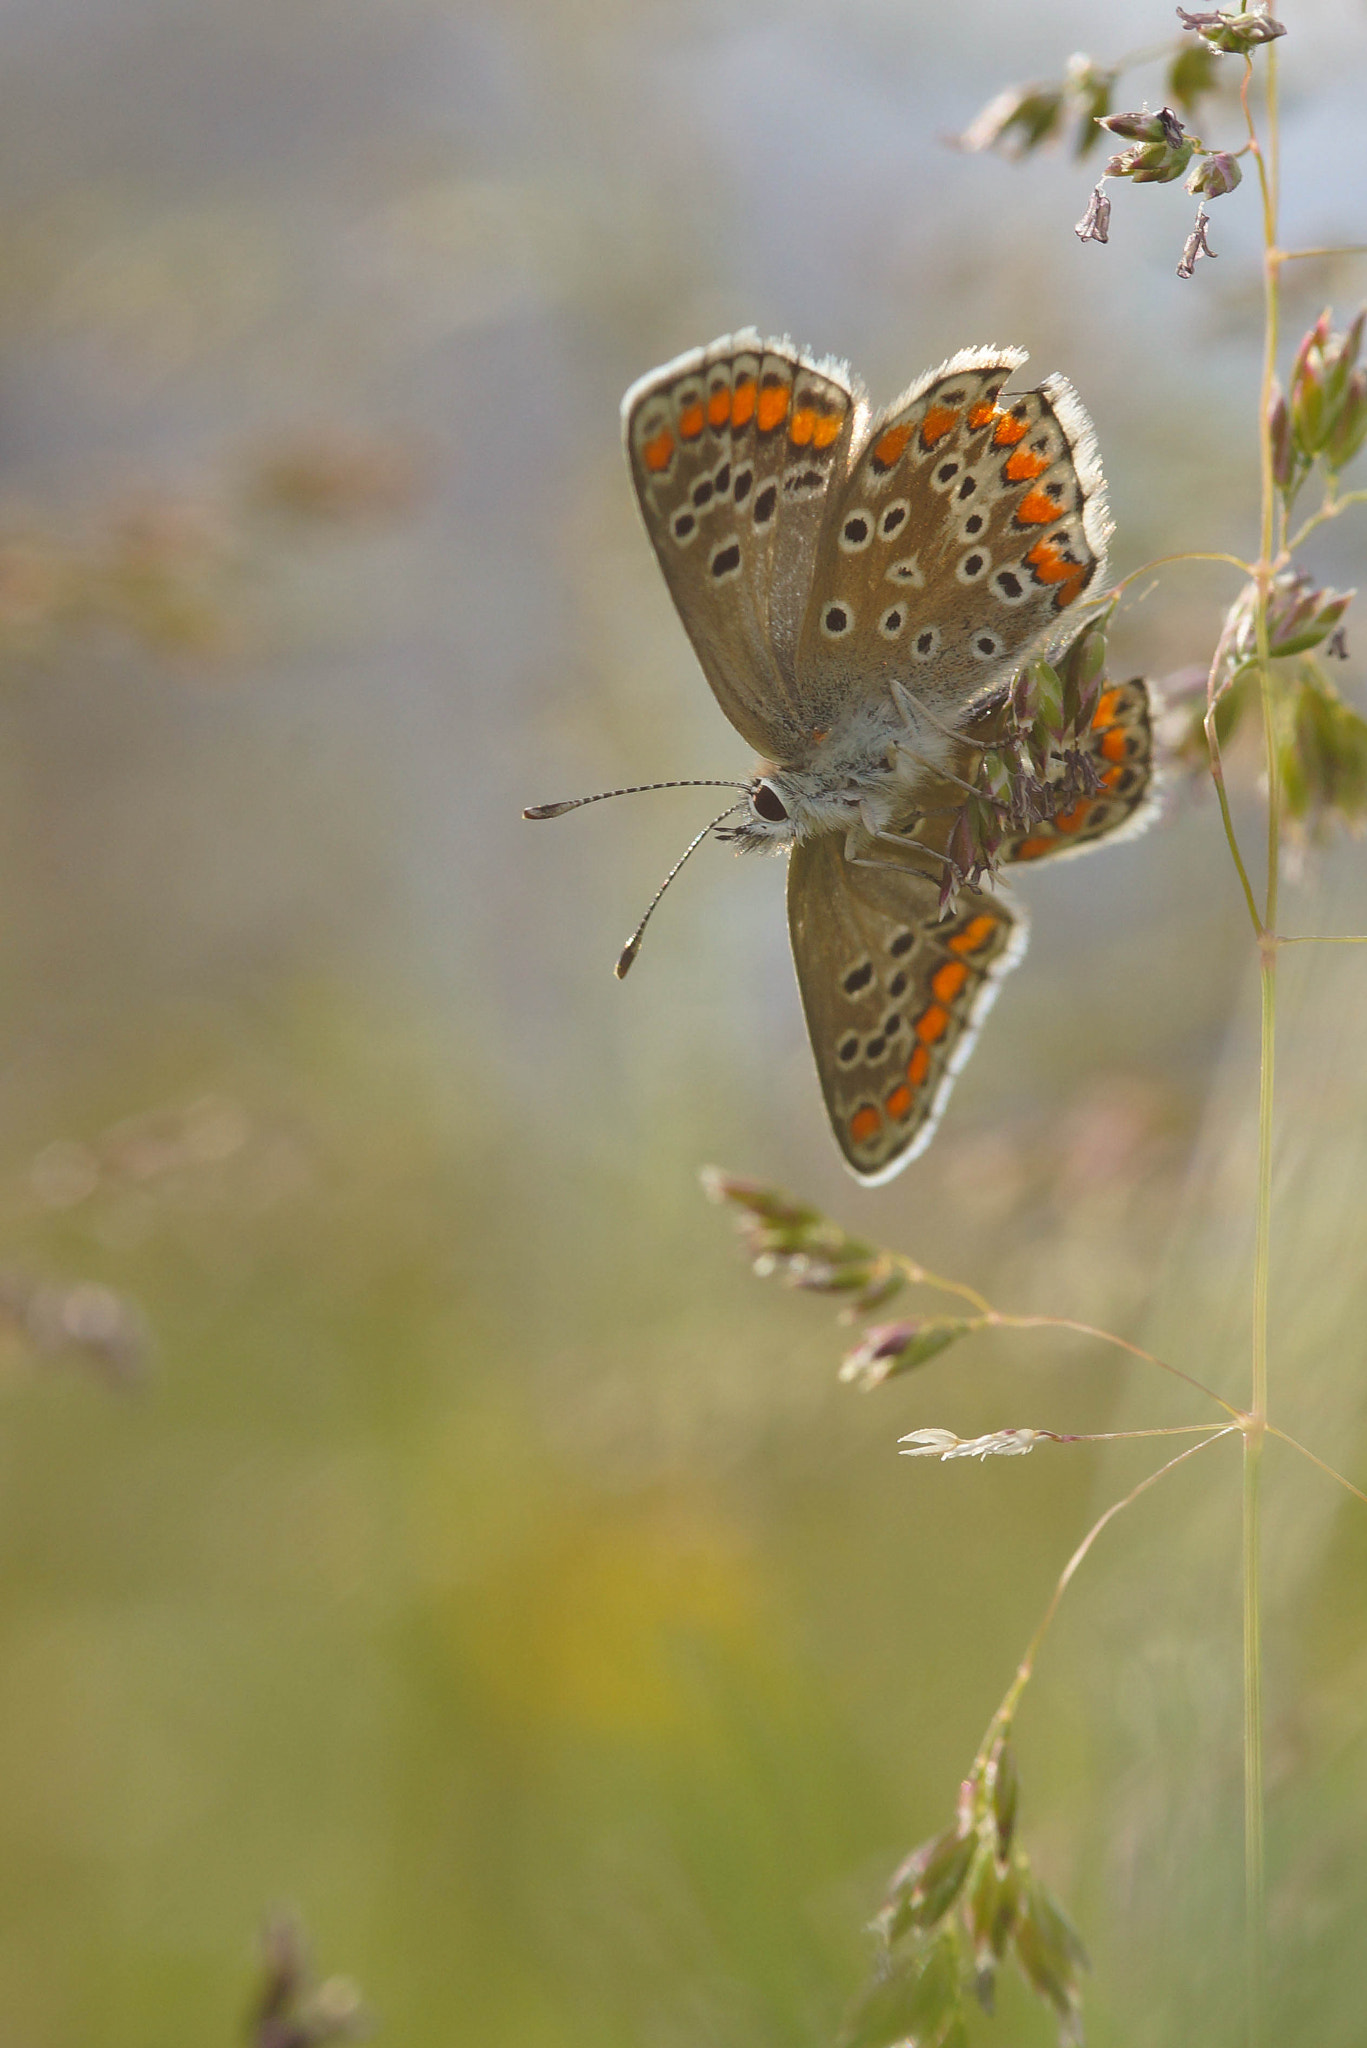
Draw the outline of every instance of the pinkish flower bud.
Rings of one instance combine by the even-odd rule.
[[[1357,362],[1367,311],[1365,307],[1342,335],[1331,332],[1331,312],[1327,308],[1300,343],[1291,377],[1290,408],[1292,432],[1302,455],[1310,460],[1321,454],[1332,471],[1341,468],[1358,450],[1367,432],[1367,412],[1364,408],[1362,376]]]
[[[1146,108],[1136,112],[1125,112],[1100,118],[1098,125],[1125,140],[1143,143],[1163,143],[1175,150],[1185,138],[1184,126],[1171,109],[1165,107],[1153,113]]]
[[[1340,469],[1357,454],[1367,436],[1367,369],[1360,367],[1355,369],[1348,383],[1334,423],[1327,437],[1324,452],[1325,465],[1334,472]]]
[[[1273,478],[1280,491],[1289,494],[1298,479],[1298,472],[1301,468],[1291,433],[1290,419],[1285,396],[1279,384],[1274,383],[1268,416],[1272,454]]]
[[[1176,10],[1185,29],[1198,35],[1214,50],[1222,54],[1248,54],[1253,49],[1286,34],[1285,26],[1270,17],[1262,6],[1239,12],[1223,12],[1190,13],[1179,6]]]
[[[1107,176],[1126,177],[1137,183],[1154,182],[1171,182],[1182,175],[1191,159],[1195,144],[1189,136],[1181,135],[1175,144],[1166,140],[1139,143],[1109,159],[1105,168]]]
[[[925,1362],[981,1324],[965,1318],[942,1317],[938,1318],[916,1318],[866,1329],[862,1341],[843,1359],[838,1377],[844,1382],[857,1384],[866,1390]]]
[[[1267,601],[1267,638],[1269,655],[1280,658],[1302,653],[1326,640],[1342,618],[1354,594],[1318,586],[1306,572],[1292,569],[1281,572],[1273,582]],[[1235,640],[1236,651],[1241,658],[1251,658],[1257,651],[1256,593],[1251,585],[1240,600],[1241,612]]]
[[[1225,152],[1211,152],[1199,157],[1188,175],[1185,188],[1192,194],[1213,198],[1226,195],[1242,181],[1242,170],[1237,158]]]

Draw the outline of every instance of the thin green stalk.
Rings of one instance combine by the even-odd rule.
[[[1367,1505],[1367,1493],[1310,1450],[1298,1440],[1274,1425],[1269,1425],[1267,1433],[1279,1439],[1300,1454],[1327,1476],[1332,1479],[1360,1501]]]
[[[1315,514],[1309,516],[1286,545],[1285,552],[1292,555],[1301,547],[1310,534],[1327,522],[1341,515],[1343,511],[1367,502],[1367,490],[1356,490],[1342,496],[1328,495],[1325,502]]]
[[[1251,882],[1240,849],[1227,796],[1217,725],[1218,698],[1235,682],[1234,674],[1222,683],[1221,674],[1234,631],[1235,615],[1232,609],[1227,617],[1211,661],[1207,681],[1207,709],[1203,725],[1208,748],[1210,770],[1215,787],[1227,843],[1243,892],[1255,934],[1262,940],[1264,929]]]
[[[1243,1506],[1243,1569],[1245,1846],[1248,2031],[1250,2048],[1262,2048],[1266,2040],[1266,1902],[1264,1818],[1261,1586],[1261,1482],[1263,1445],[1267,1426],[1267,1388],[1273,1097],[1276,1006],[1276,947],[1264,946],[1261,951],[1261,1055],[1256,1249],[1255,1254],[1252,1358],[1252,1404],[1244,1429]],[[1275,794],[1270,790],[1269,834],[1275,829]]]
[[[1320,259],[1347,256],[1367,256],[1367,245],[1334,245],[1276,251],[1276,259],[1279,263],[1309,259]]]
[[[974,1765],[975,1772],[984,1764],[998,1731],[1012,1722],[1021,1697],[1033,1673],[1035,1661],[1073,1577],[1108,1524],[1169,1473],[1213,1443],[1234,1432],[1234,1424],[1204,1434],[1200,1442],[1183,1451],[1139,1481],[1128,1493],[1111,1504],[1091,1526],[1064,1566],[1043,1615],[1031,1639],[1001,1703],[991,1721]]]
[[[1261,1608],[1261,1479],[1268,1396],[1268,1335],[1277,947],[1260,935],[1261,1035],[1258,1172],[1252,1344],[1252,1400],[1244,1429],[1243,1570],[1246,1979],[1248,2048],[1265,2048],[1267,2037],[1266,1881],[1265,1876]],[[1277,503],[1270,419],[1279,333],[1280,271],[1277,248],[1278,141],[1276,52],[1268,49],[1266,79],[1267,149],[1260,146],[1248,98],[1253,64],[1247,63],[1242,96],[1261,192],[1264,232],[1265,329],[1260,411],[1261,524],[1256,629],[1268,781],[1267,882],[1262,934],[1276,932],[1279,870],[1280,794],[1277,771],[1276,720],[1267,621]]]

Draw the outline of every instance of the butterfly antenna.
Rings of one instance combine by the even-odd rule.
[[[623,795],[684,787],[721,787],[743,791],[749,785],[732,779],[692,779],[690,780],[657,782],[646,785],[636,785],[569,800],[524,808],[522,815],[526,820],[542,820],[558,817],[576,808]]]
[[[663,880],[635,929],[623,948],[614,970],[616,977],[623,980],[633,964],[639,950],[646,925],[667,889],[695,850],[717,826],[742,806],[737,803],[730,806],[701,829],[685,849]]]

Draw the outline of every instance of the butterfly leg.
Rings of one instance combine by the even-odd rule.
[[[926,862],[928,876],[938,883],[946,863],[943,856],[935,853],[921,842],[907,835],[877,829],[865,819],[863,828],[851,828],[845,837],[844,858],[851,866],[906,871],[906,862],[902,860],[872,858],[867,850],[875,843],[882,842],[923,858]]]

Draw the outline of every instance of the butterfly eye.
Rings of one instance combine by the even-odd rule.
[[[752,807],[759,817],[769,822],[778,823],[786,821],[790,814],[776,790],[768,782],[760,781],[751,794]]]

